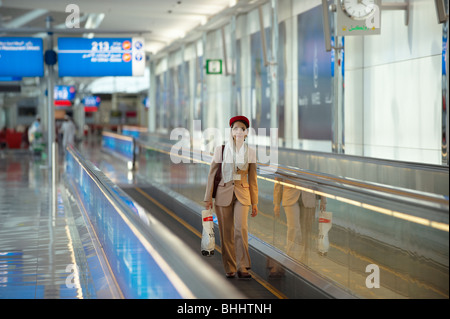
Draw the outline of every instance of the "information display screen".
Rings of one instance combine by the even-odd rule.
[[[76,91],[76,87],[72,86],[59,85],[54,87],[54,105],[57,106],[63,106],[63,107],[72,105],[72,101],[75,99]]]
[[[21,37],[0,37],[0,77],[33,77],[37,76],[40,77],[44,76],[43,46],[43,42],[41,38]]]
[[[101,102],[101,98],[98,96],[87,96],[82,99],[82,103],[84,104],[84,108],[85,112],[97,112]]]
[[[83,38],[58,38],[58,65],[60,77],[69,76],[81,76],[85,77],[94,76],[140,76],[144,75],[145,67],[145,59],[144,42],[143,38],[95,38],[91,39]]]

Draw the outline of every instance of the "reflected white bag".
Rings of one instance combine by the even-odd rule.
[[[329,242],[328,233],[332,226],[332,212],[321,211],[319,214],[319,224],[318,245],[318,250],[320,254],[325,254],[328,252],[329,246]]]
[[[215,243],[214,225],[213,218],[212,210],[202,210],[202,227],[203,225],[201,244],[201,251],[203,256],[210,256],[214,255]]]

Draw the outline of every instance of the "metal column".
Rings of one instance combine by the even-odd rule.
[[[56,153],[55,130],[54,105],[54,65],[50,64],[47,64],[47,69],[48,71],[47,78],[47,144],[48,168],[50,197],[52,212],[54,212],[56,207],[56,180],[57,168]],[[53,49],[53,32],[49,31],[47,37],[47,50],[52,51]],[[49,15],[46,19],[46,26],[48,30],[51,30],[52,26],[53,18]]]
[[[442,152],[442,164],[449,166],[448,153],[448,148],[449,126],[448,99],[449,98],[448,85],[448,73],[449,69],[448,64],[448,36],[449,32],[448,27],[448,19],[443,25],[443,59],[442,63],[444,64],[442,71],[442,103],[441,107],[442,121],[442,137],[441,142]]]
[[[156,76],[155,71],[156,67],[155,63],[152,58],[152,55],[150,55],[149,68],[149,77],[150,81],[148,95],[148,100],[149,106],[147,112],[148,110],[148,132],[153,134],[156,130],[156,107],[157,109],[156,100]]]
[[[278,0],[271,0],[271,26],[272,24],[271,33],[271,51],[272,55],[269,67],[270,89],[270,113],[271,115],[270,120],[271,124],[271,128],[279,128],[278,117],[278,56]]]

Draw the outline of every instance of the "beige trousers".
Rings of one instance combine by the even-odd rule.
[[[301,202],[300,209],[300,220],[301,232],[302,242],[304,246],[304,250],[302,255],[301,260],[305,265],[309,265],[309,258],[312,251],[313,245],[313,226],[315,219],[315,213],[316,207],[309,208],[304,206]]]
[[[236,272],[237,270],[246,271],[246,268],[251,268],[251,263],[248,248],[248,216],[249,206],[243,205],[234,196],[230,206],[216,206],[215,209],[218,221],[222,251],[222,259],[224,267],[226,273]]]
[[[283,206],[285,212],[286,218],[287,227],[286,246],[286,253],[291,256],[293,256],[295,248],[301,241],[300,218],[300,207],[297,201],[293,206]]]

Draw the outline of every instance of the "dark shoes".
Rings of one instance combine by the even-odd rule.
[[[251,274],[245,271],[239,271],[237,272],[238,278],[243,279],[250,279],[252,278]],[[232,273],[226,273],[226,277],[229,278],[234,278],[236,274],[235,272],[230,272]]]
[[[238,274],[238,278],[245,279],[250,279],[252,278],[251,274],[245,271],[238,271],[237,274]]]

